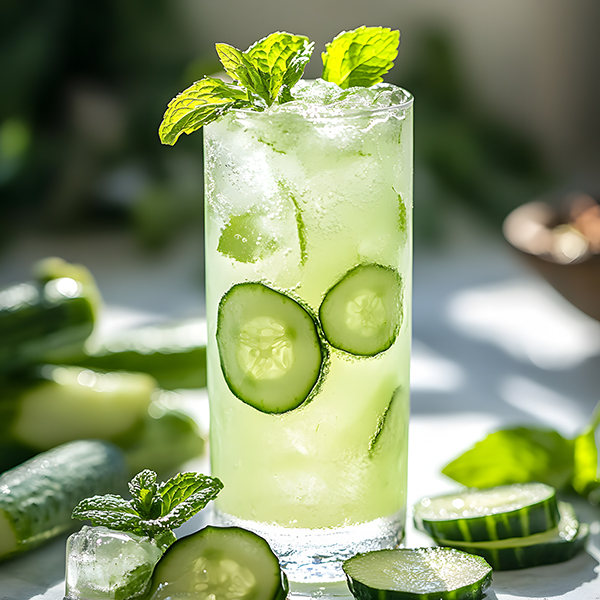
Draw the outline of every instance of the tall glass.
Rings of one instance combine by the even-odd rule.
[[[259,112],[235,110],[205,128],[207,328],[211,471],[225,486],[215,502],[218,523],[239,525],[255,531],[269,540],[292,581],[331,581],[343,579],[339,561],[361,551],[397,546],[403,539],[405,524],[412,271],[412,95],[396,87],[391,106],[294,110],[293,103],[282,110]]]

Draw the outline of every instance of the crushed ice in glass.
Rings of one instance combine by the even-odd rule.
[[[71,535],[67,541],[66,589],[65,600],[119,600],[141,596],[146,590],[155,565],[160,558],[162,553],[155,543],[143,537],[102,527],[94,527],[84,526],[80,531]]]

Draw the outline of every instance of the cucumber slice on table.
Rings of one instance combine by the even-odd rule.
[[[565,502],[559,502],[560,520],[558,526],[546,532],[523,537],[486,542],[461,542],[439,539],[434,539],[439,545],[451,547],[483,557],[495,570],[509,570],[526,568],[548,564],[563,562],[572,558],[583,549],[586,540],[589,534],[589,526],[585,523],[579,523],[572,506]]]
[[[171,546],[157,564],[146,600],[174,600],[178,598],[208,598],[238,600],[284,600],[289,590],[287,579],[282,571],[278,560],[265,540],[252,532],[236,527],[224,528],[209,526],[191,535],[180,539]]]
[[[417,528],[436,538],[469,542],[488,541],[527,536],[549,530],[557,526],[559,519],[558,507],[554,488],[541,483],[529,483],[502,486],[481,490],[471,490],[461,493],[443,495],[429,498],[424,498],[415,506],[414,521]]]
[[[310,314],[295,300],[260,283],[241,283],[233,286],[221,299],[218,312],[217,341],[223,375],[231,391],[242,401],[265,413],[282,413],[295,409],[306,400],[315,386],[323,370],[324,352],[320,342],[316,323]]]
[[[374,551],[360,554],[345,561],[343,567],[350,591],[359,600],[475,600],[481,598],[492,581],[492,569],[483,558],[449,548],[417,548],[415,549],[390,549]]]
[[[119,492],[124,488],[129,477],[121,452],[111,444],[95,440],[82,440],[69,443],[40,454],[19,466],[7,471],[0,476],[0,560],[4,559],[37,546],[57,535],[74,527],[75,523],[71,517],[72,509],[83,499],[93,495]]]
[[[403,314],[402,301],[402,280],[398,272],[391,268],[376,264],[358,265],[346,273],[327,293],[320,307],[319,314],[325,336],[333,347],[358,356],[373,356],[387,350],[393,343],[401,326]]]

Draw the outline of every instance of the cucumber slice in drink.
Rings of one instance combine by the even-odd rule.
[[[402,299],[402,279],[394,269],[377,264],[366,264],[357,266],[346,273],[327,293],[320,307],[319,314],[325,336],[333,347],[358,356],[373,356],[385,351],[393,344],[401,325],[403,316]]]
[[[572,505],[565,502],[559,502],[560,520],[558,527],[543,533],[522,537],[486,542],[461,542],[439,539],[434,539],[439,545],[450,547],[481,556],[496,570],[512,570],[562,562],[569,560],[582,550],[589,533],[589,527],[587,523],[579,524]]]
[[[461,493],[444,495],[422,499],[415,507],[414,518],[415,526],[435,538],[469,542],[490,541],[527,536],[547,531],[556,527],[559,520],[559,514],[555,491],[553,487],[540,483],[529,483],[502,486],[481,490],[471,490]]]
[[[236,527],[221,528],[209,526],[174,543],[158,562],[153,575],[150,589],[145,600],[173,600],[177,598],[194,598],[244,600],[285,600],[289,588],[286,576],[281,570],[279,562],[266,541],[252,532]]]
[[[437,548],[391,549],[374,551],[358,555],[345,561],[343,567],[350,591],[359,600],[476,600],[482,597],[492,580],[492,569],[483,558],[449,548]]]
[[[222,298],[218,309],[217,341],[223,375],[231,391],[242,401],[265,413],[282,413],[295,409],[306,401],[320,377],[324,362],[324,353],[313,317],[295,300],[260,283],[241,283],[233,286]]]

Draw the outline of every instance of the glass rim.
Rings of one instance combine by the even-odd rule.
[[[362,107],[354,109],[334,109],[331,115],[320,112],[312,114],[284,111],[286,112],[268,112],[268,110],[258,111],[247,108],[235,108],[230,111],[241,115],[254,117],[255,116],[273,118],[277,118],[295,116],[299,116],[307,120],[314,121],[327,121],[333,119],[340,119],[358,117],[383,113],[390,111],[405,110],[411,108],[414,103],[414,98],[413,94],[404,88],[395,85],[406,96],[402,101],[386,106],[375,106],[368,108]],[[332,105],[313,104],[320,111],[326,106],[336,106]]]

